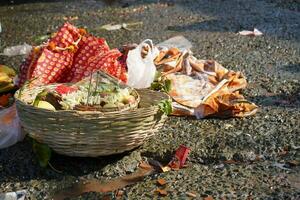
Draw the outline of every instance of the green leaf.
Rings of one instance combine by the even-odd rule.
[[[168,93],[171,89],[171,80],[167,79],[163,81],[155,81],[151,84],[150,89],[158,91],[160,91]]]
[[[160,109],[160,111],[167,115],[170,115],[172,112],[172,104],[171,100],[162,100],[158,105]]]
[[[167,79],[164,81],[164,90],[167,94],[170,90],[171,92],[171,80]]]
[[[34,42],[39,43],[47,40],[48,38],[49,40],[50,35],[40,35],[42,36],[38,36],[34,38]]]
[[[49,161],[51,157],[51,152],[52,154],[50,147],[49,149],[48,145],[40,143],[35,140],[33,140],[33,150],[37,157],[39,164],[41,167],[45,167],[47,166]]]

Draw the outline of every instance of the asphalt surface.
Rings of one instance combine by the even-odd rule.
[[[111,47],[117,47],[127,43],[138,43],[147,37],[157,43],[176,35],[183,35],[193,43],[193,51],[196,57],[203,59],[214,59],[229,69],[242,71],[250,84],[243,92],[246,97],[260,106],[259,112],[254,116],[241,119],[214,119],[196,120],[192,118],[170,117],[161,132],[147,141],[140,147],[130,152],[116,156],[96,158],[73,158],[54,154],[51,164],[63,173],[58,173],[49,168],[40,168],[32,151],[30,143],[26,140],[6,149],[0,150],[0,193],[24,189],[28,191],[27,199],[48,199],[58,190],[71,185],[80,179],[109,179],[133,172],[141,160],[154,159],[166,164],[180,143],[190,147],[191,151],[188,167],[180,170],[163,173],[147,177],[145,180],[124,189],[123,199],[155,199],[160,197],[153,192],[157,188],[156,181],[158,177],[167,180],[168,195],[162,199],[188,199],[187,192],[194,192],[197,200],[211,196],[215,199],[300,199],[300,154],[300,122],[300,17],[298,0],[208,0],[156,1],[152,0],[138,1],[129,0],[123,1],[45,1],[41,2],[29,1],[0,2],[0,21],[2,25],[2,33],[0,33],[0,52],[6,47],[24,43],[35,44],[38,37],[53,32],[65,22],[64,17],[79,17],[71,21],[74,25],[85,27],[93,34],[106,38]],[[136,22],[141,20],[144,25],[131,31],[121,30],[110,32],[99,30],[100,25],[111,23]],[[8,58],[1,56],[0,63],[19,68],[22,56]],[[242,30],[251,30],[255,27],[265,34],[260,37],[251,37],[241,36],[235,33]],[[101,199],[105,194],[87,193],[76,199]]]

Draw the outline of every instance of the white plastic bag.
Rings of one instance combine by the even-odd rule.
[[[0,149],[8,147],[20,141],[24,138],[24,134],[21,131],[21,127],[19,121],[19,117],[18,117],[15,104],[14,103],[11,107],[1,110],[0,111]]]
[[[144,41],[140,44],[134,49],[128,52],[128,56],[126,61],[128,69],[128,80],[127,84],[132,87],[135,88],[145,88],[150,87],[150,86],[154,79],[155,78],[156,68],[154,64],[154,60],[156,56],[157,56],[159,52],[157,48],[153,46],[153,45],[152,41],[148,39]],[[144,46],[147,46],[149,50],[148,53],[145,58],[142,58],[142,51]]]
[[[0,200],[25,200],[26,195],[27,191],[25,190],[22,190],[14,192],[9,192],[1,194],[0,195]]]
[[[14,56],[23,55],[27,55],[31,52],[32,48],[32,46],[25,43],[23,45],[19,45],[15,46],[7,47],[3,50],[3,53],[0,53],[0,55],[11,57]]]

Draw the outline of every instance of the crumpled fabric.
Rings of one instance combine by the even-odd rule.
[[[40,46],[34,47],[27,59],[21,64],[18,86],[22,86],[26,81],[30,81],[33,85],[43,85],[52,83],[75,82],[79,81],[88,76],[93,72],[97,70],[102,70],[125,82],[127,81],[126,66],[124,62],[120,62],[123,54],[116,49],[110,49],[106,42],[103,38],[98,38],[89,34],[83,29],[79,29],[69,23],[65,23],[46,43]]]
[[[255,114],[258,107],[254,104],[246,100],[239,92],[242,89],[246,88],[247,82],[242,73],[229,70],[225,68],[215,61],[209,60],[199,60],[192,56],[192,52],[187,50],[180,50],[176,48],[163,49],[154,61],[158,69],[160,69],[163,78],[171,80],[171,90],[167,93],[173,98],[173,115],[182,116],[195,116],[199,119],[207,117],[220,117],[224,118],[231,117],[243,117]]]

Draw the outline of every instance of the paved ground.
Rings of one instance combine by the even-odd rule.
[[[197,120],[190,118],[182,118],[170,117],[162,131],[139,148],[131,152],[117,156],[94,159],[84,158],[72,158],[56,155],[51,162],[54,167],[64,172],[59,174],[50,169],[42,169],[37,164],[29,144],[26,140],[12,147],[0,151],[0,192],[24,189],[28,190],[30,199],[48,199],[52,193],[59,189],[70,185],[80,178],[108,179],[134,171],[140,160],[151,157],[166,163],[171,156],[172,152],[182,143],[188,146],[192,149],[188,168],[148,177],[144,181],[125,189],[124,199],[152,199],[157,197],[154,193],[156,176],[165,178],[168,182],[169,195],[164,199],[187,199],[186,192],[194,191],[199,199],[211,196],[215,199],[300,199],[300,169],[299,165],[300,131],[299,119],[300,115],[300,25],[299,0],[198,0],[164,1],[148,0],[136,2],[132,0],[120,1],[107,1],[110,5],[103,1],[67,1],[63,3],[58,1],[39,3],[33,2],[24,4],[20,1],[3,3],[0,7],[0,20],[3,30],[0,36],[0,50],[7,46],[16,45],[25,42],[33,44],[36,37],[53,32],[64,22],[63,16],[79,16],[73,23],[79,26],[86,26],[94,34],[106,38],[111,46],[116,47],[129,42],[139,42],[146,38],[152,38],[156,43],[178,34],[184,35],[194,44],[193,50],[197,58],[214,59],[230,69],[242,71],[248,78],[249,86],[244,92],[247,98],[260,105],[260,111],[255,116],[242,119],[215,119]],[[123,30],[112,32],[99,31],[96,27],[113,22],[131,22],[133,21],[143,21],[143,27],[131,32]],[[255,27],[264,32],[264,36],[255,38],[239,36],[235,32]],[[0,63],[19,67],[22,57],[8,58],[0,57]],[[101,199],[102,194],[88,193],[78,199]],[[223,164],[225,160],[236,160],[235,164]],[[276,168],[276,163],[284,164],[287,169]],[[260,157],[260,161],[252,161],[256,157]]]

